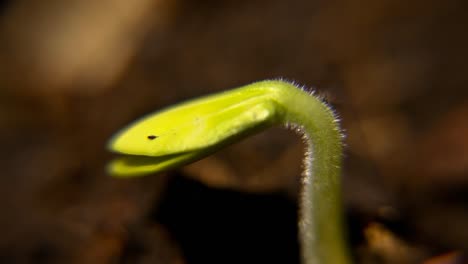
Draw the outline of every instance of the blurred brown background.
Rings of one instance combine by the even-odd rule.
[[[462,263],[463,254],[468,248],[468,69],[467,3],[463,1],[342,0],[290,1],[273,0],[227,1],[201,0],[70,0],[0,1],[0,263],[297,263],[296,202],[302,147],[298,139],[288,131],[274,129],[231,147],[214,156],[175,172],[128,180],[111,179],[105,172],[105,164],[112,157],[105,149],[106,140],[119,128],[146,113],[185,99],[246,84],[257,80],[282,77],[312,87],[327,98],[340,114],[347,144],[344,175],[344,193],[351,244],[357,263]]]

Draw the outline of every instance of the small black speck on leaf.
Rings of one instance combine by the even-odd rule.
[[[147,139],[153,140],[157,138],[158,137],[154,135],[150,135],[146,137],[149,138]]]

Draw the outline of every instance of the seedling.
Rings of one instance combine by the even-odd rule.
[[[111,174],[117,177],[130,177],[159,172],[179,167],[203,158],[225,146],[276,124],[280,124],[297,132],[302,136],[307,146],[304,161],[303,184],[300,197],[300,217],[299,226],[302,257],[305,264],[342,264],[351,263],[344,233],[342,213],[340,176],[342,155],[341,133],[336,119],[332,110],[318,98],[290,83],[282,81],[261,81],[239,88],[189,101],[149,115],[135,122],[114,136],[109,143],[109,150],[124,155],[110,163],[108,169]]]

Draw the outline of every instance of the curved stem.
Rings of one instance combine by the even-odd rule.
[[[343,225],[340,177],[341,171],[342,150],[341,135],[337,122],[331,109],[317,98],[287,83],[274,81],[264,83],[276,91],[274,100],[285,110],[279,120],[286,125],[294,128],[303,135],[307,148],[304,161],[304,174],[302,180],[302,189],[300,199],[300,221],[299,225],[303,259],[306,264],[318,263],[323,264],[327,263],[340,264],[351,263],[348,250],[346,244]]]

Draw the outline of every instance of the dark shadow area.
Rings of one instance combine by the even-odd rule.
[[[271,194],[265,195],[244,193],[235,191],[210,188],[198,182],[176,174],[170,181],[163,199],[160,205],[152,211],[151,218],[165,225],[169,231],[179,243],[187,262],[191,264],[202,263],[299,263],[299,251],[297,239],[297,207],[294,202],[279,194]]]

